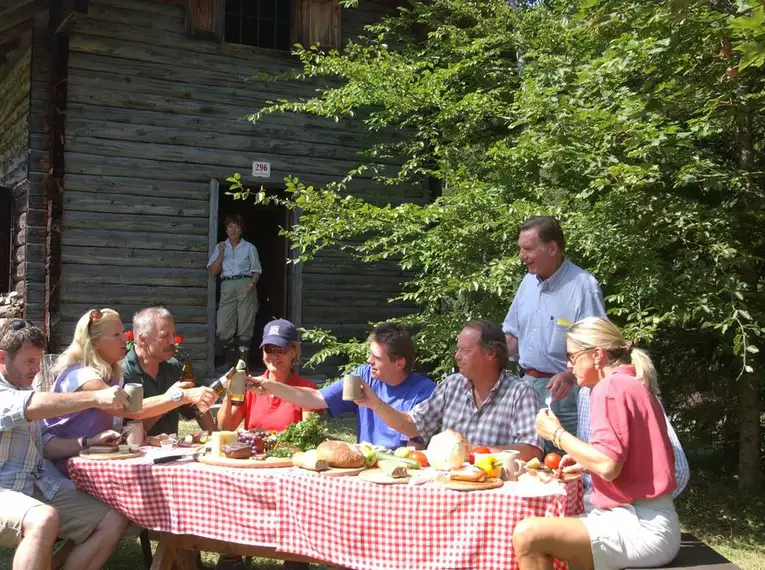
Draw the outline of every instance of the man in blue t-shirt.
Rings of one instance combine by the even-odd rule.
[[[435,389],[435,384],[428,378],[411,371],[414,360],[414,347],[411,337],[404,328],[391,323],[386,323],[375,327],[369,338],[370,345],[368,363],[357,368],[354,373],[362,378],[382,401],[403,412],[408,412],[418,403],[429,398]],[[319,410],[327,409],[330,416],[338,416],[345,413],[355,413],[357,418],[357,436],[359,442],[367,442],[393,449],[406,444],[409,438],[387,426],[373,411],[365,407],[360,407],[353,401],[347,401],[342,399],[343,381],[337,381],[319,390],[287,385],[260,377],[253,380],[269,393],[304,409]]]

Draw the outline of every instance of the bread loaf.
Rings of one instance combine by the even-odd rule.
[[[467,460],[469,455],[469,447],[465,438],[457,432],[452,430],[447,430],[432,437],[427,448],[427,458],[430,466],[438,470],[446,471],[458,468],[464,464]]]
[[[342,441],[333,441],[329,440],[322,443],[316,448],[320,459],[326,460],[330,467],[341,468],[355,468],[364,467],[365,463],[364,455],[357,447]]]

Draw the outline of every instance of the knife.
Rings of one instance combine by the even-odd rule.
[[[181,454],[169,455],[156,458],[153,461],[154,464],[163,464],[172,462],[184,459],[196,460],[200,455],[204,453],[205,449],[204,448],[199,450],[192,454]]]

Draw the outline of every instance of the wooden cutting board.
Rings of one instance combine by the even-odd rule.
[[[365,470],[365,467],[355,468],[332,468],[322,471],[313,471],[295,467],[297,469],[302,473],[306,473],[320,476],[331,477],[354,476],[358,475]]]
[[[447,477],[441,477],[436,481],[436,485],[440,487],[460,491],[468,491],[492,489],[501,487],[505,484],[500,478],[491,478],[481,482],[475,482],[452,480]]]
[[[412,476],[408,476],[399,478],[391,478],[378,468],[363,470],[358,476],[359,479],[368,481],[373,483],[385,485],[403,484],[407,484]]]
[[[95,453],[90,449],[84,449],[78,454],[82,457],[95,460],[118,460],[134,458],[143,456],[144,452],[139,449],[135,451],[130,451],[129,446],[125,445],[119,445],[119,451],[104,453]]]
[[[201,455],[197,457],[197,461],[204,464],[225,467],[248,468],[281,468],[292,467],[291,459],[287,458],[277,458],[271,457],[264,459],[236,459],[225,457],[216,457],[209,455]]]

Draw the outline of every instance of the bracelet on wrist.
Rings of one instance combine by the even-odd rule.
[[[553,445],[557,448],[560,449],[560,439],[565,431],[564,427],[560,427],[555,430],[552,440]]]

